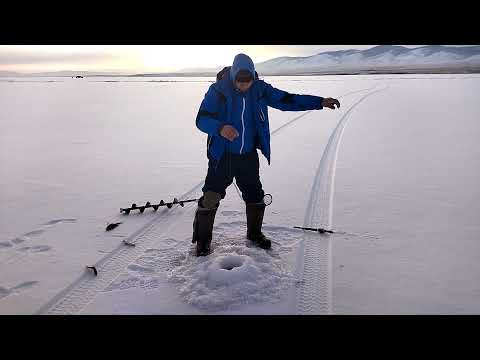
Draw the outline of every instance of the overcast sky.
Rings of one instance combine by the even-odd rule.
[[[281,56],[310,56],[321,52],[350,49],[367,49],[376,45],[243,45],[114,45],[19,45],[15,46],[0,46],[0,71],[34,72],[72,70],[76,71],[114,71],[130,73],[143,72],[155,72],[174,71],[186,68],[208,67],[213,68],[221,66],[230,65],[235,55],[241,52],[248,54],[257,63]],[[422,46],[420,45],[402,45],[411,48]]]

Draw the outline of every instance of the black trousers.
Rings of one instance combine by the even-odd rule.
[[[209,163],[208,170],[204,185],[202,189],[203,192],[212,191],[220,194],[222,199],[225,197],[227,188],[232,184],[234,177],[242,195],[243,200],[247,203],[259,202],[263,200],[264,193],[259,175],[259,158],[256,148],[250,152],[241,155],[237,154],[233,154],[226,151],[218,163],[209,159]]]

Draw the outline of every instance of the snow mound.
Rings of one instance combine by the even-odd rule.
[[[283,260],[273,252],[245,245],[249,242],[244,238],[232,236],[230,239],[224,238],[214,244],[214,252],[206,257],[189,256],[177,267],[172,270],[169,275],[169,281],[178,284],[180,294],[186,302],[201,309],[210,311],[231,310],[247,304],[273,302],[279,301],[291,284],[293,277]]]
[[[209,313],[234,309],[247,305],[261,303],[272,304],[281,301],[294,281],[290,262],[285,258],[291,255],[294,246],[301,237],[301,232],[279,226],[264,225],[264,234],[273,241],[272,249],[266,251],[256,247],[245,237],[246,225],[245,221],[232,221],[232,213],[227,213],[226,222],[218,222],[214,228],[212,245],[213,251],[208,257],[196,257],[195,251],[196,245],[191,243],[191,235],[188,231],[185,238],[162,238],[155,242],[154,247],[145,249],[139,257],[125,268],[123,272],[101,292],[121,291],[137,288],[146,292],[157,289],[166,281],[175,286],[181,301]]]

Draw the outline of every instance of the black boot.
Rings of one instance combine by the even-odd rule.
[[[262,224],[266,205],[263,203],[246,203],[247,227],[247,238],[253,242],[258,246],[264,249],[271,249],[271,241],[265,237],[265,236],[261,231]]]
[[[198,202],[198,206],[195,214],[195,218],[193,224],[193,230],[192,243],[197,243],[196,252],[196,256],[205,256],[210,254],[210,246],[212,238],[212,233],[214,221],[217,209],[219,204],[215,208],[209,209],[202,206],[202,198]]]

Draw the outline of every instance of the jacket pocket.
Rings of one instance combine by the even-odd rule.
[[[259,117],[261,122],[266,122],[267,120],[267,108],[266,104],[262,101],[261,100],[258,104],[258,111]]]
[[[261,108],[259,109],[260,113],[260,118],[262,122],[265,122],[266,120],[266,118]]]

